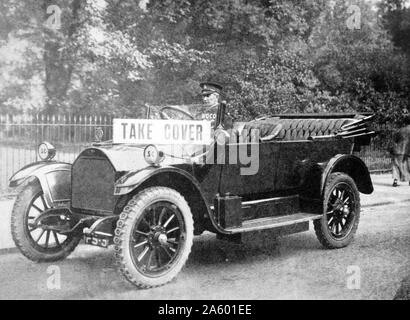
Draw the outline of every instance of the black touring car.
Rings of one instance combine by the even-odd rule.
[[[215,233],[221,238],[238,240],[243,233],[269,229],[281,235],[307,231],[312,220],[318,240],[327,248],[339,248],[347,246],[352,240],[357,229],[360,215],[360,193],[369,194],[374,190],[368,170],[362,160],[353,155],[353,151],[368,143],[374,132],[367,127],[371,117],[358,116],[354,117],[315,118],[299,116],[267,117],[245,123],[235,123],[229,131],[223,128],[225,110],[220,109],[213,141],[201,151],[177,152],[164,146],[115,144],[109,141],[96,143],[80,153],[73,164],[54,161],[55,150],[50,143],[44,142],[39,146],[39,155],[44,160],[26,166],[11,177],[9,186],[21,188],[13,209],[11,225],[13,239],[23,255],[36,262],[61,260],[68,256],[83,238],[86,244],[108,247],[113,244],[120,271],[134,285],[145,288],[163,285],[175,277],[188,259],[194,235],[199,235],[206,230]],[[242,149],[248,152],[256,149],[257,170],[248,175],[242,170],[251,168],[252,164],[225,160],[230,151]],[[193,119],[189,112],[168,107],[160,112],[163,117],[171,108],[173,113],[181,113],[181,118]],[[221,157],[218,148],[227,150]]]

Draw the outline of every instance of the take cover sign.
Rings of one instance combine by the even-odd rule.
[[[113,143],[136,144],[209,144],[211,140],[211,121],[181,120],[162,120],[140,119],[113,119]]]

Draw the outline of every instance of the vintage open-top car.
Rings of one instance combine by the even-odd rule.
[[[81,152],[73,164],[52,161],[56,151],[50,143],[40,144],[39,155],[44,160],[26,166],[11,177],[9,186],[21,188],[13,209],[11,225],[13,239],[23,255],[34,261],[56,261],[67,257],[83,238],[87,244],[105,247],[114,245],[116,258],[121,272],[129,281],[141,288],[163,285],[175,277],[184,265],[190,252],[194,235],[199,235],[206,230],[217,234],[220,238],[238,241],[243,233],[269,229],[280,235],[307,231],[312,220],[318,240],[327,248],[339,248],[347,246],[351,242],[358,227],[360,212],[359,192],[370,194],[373,188],[369,172],[362,160],[353,155],[353,151],[368,143],[373,132],[366,127],[370,117],[348,117],[320,118],[288,116],[263,118],[245,123],[235,123],[231,129],[224,128],[225,109],[221,103],[212,142],[200,151],[184,146],[182,152],[176,147],[117,144],[110,142],[98,142]],[[242,171],[254,164],[226,160],[232,150],[258,151],[250,158],[257,162],[257,170],[249,174]],[[190,119],[194,118],[186,111],[168,107],[160,112],[163,118],[170,118],[165,114],[170,110]]]

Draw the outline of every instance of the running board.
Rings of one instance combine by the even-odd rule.
[[[299,204],[299,196],[295,195],[255,200],[242,202],[242,198],[234,195],[228,195],[223,197],[217,196],[215,199],[213,210],[215,215],[215,220],[222,228],[227,229],[241,228],[246,220],[247,221],[259,219],[265,219],[275,217],[293,215],[301,211]]]
[[[229,233],[234,234],[248,232],[270,229],[284,227],[319,219],[322,217],[322,214],[297,213],[292,215],[279,216],[249,220],[243,222],[241,227],[229,228],[226,229]]]

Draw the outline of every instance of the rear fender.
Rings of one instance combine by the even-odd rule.
[[[58,207],[67,206],[71,199],[71,164],[53,161],[54,162],[46,161],[41,162],[37,162],[26,166],[21,169],[12,176],[9,181],[9,186],[13,188],[22,187],[28,183],[36,179],[38,180],[44,193],[44,197],[46,202],[49,207]]]
[[[325,185],[327,180],[331,173],[336,172],[340,172],[344,173],[348,175],[353,179],[357,186],[360,192],[366,194],[371,194],[374,190],[369,171],[367,167],[363,161],[359,158],[353,155],[337,155],[328,162],[323,172],[321,184],[321,188],[322,196],[324,193]]]

